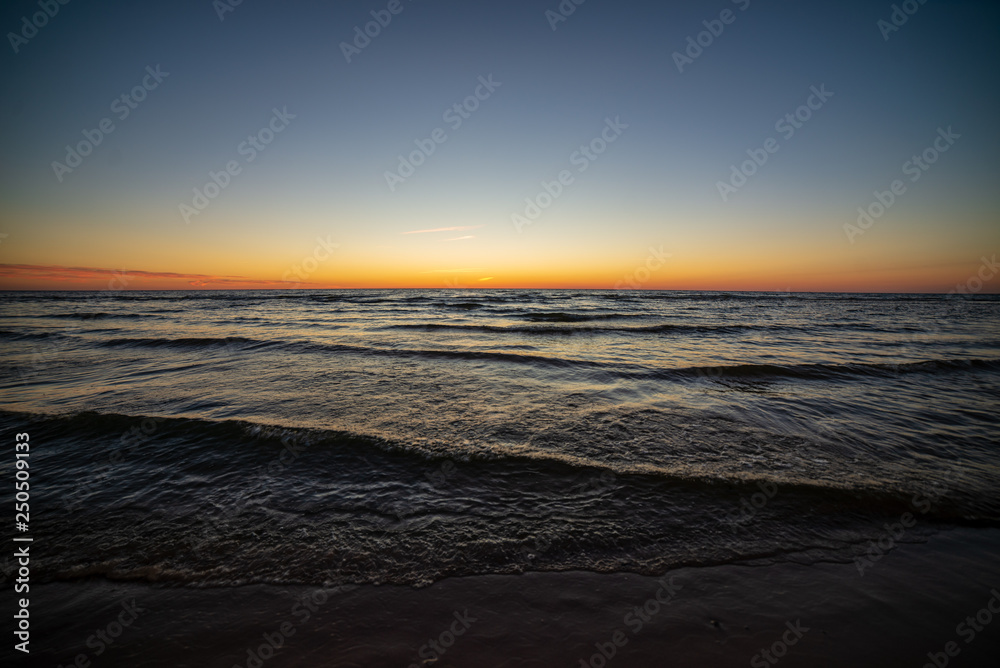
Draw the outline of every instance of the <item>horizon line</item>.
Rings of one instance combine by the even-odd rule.
[[[157,288],[135,289],[58,289],[50,288],[28,289],[16,289],[0,288],[0,293],[61,292],[100,293],[104,292],[118,294],[126,292],[233,292],[288,291],[343,291],[366,290],[394,291],[407,290],[436,290],[530,291],[534,290],[555,291],[618,292],[689,292],[749,294],[756,293],[785,294],[840,294],[863,295],[926,295],[963,297],[986,296],[1000,296],[1000,292],[990,292],[982,291],[974,293],[911,291],[858,291],[836,290],[748,290],[742,289],[670,288],[626,289],[622,288],[564,287],[531,287],[503,288],[486,286],[446,287],[317,287],[313,288],[301,287],[280,288],[276,287],[254,288]]]

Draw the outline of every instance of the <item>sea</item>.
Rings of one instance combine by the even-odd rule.
[[[30,433],[32,581],[43,583],[98,578],[173,586],[400,584],[422,587],[453,576],[577,570],[655,575],[683,565],[861,562],[898,544],[922,542],[953,527],[1000,527],[1000,296],[976,295],[430,289],[420,290],[0,292],[0,423],[10,445],[16,433]],[[4,457],[0,469],[12,478],[14,457]]]

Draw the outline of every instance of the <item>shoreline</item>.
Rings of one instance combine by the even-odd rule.
[[[94,580],[33,586],[32,655],[62,666],[80,665],[207,666],[257,668],[277,666],[664,666],[772,666],[761,650],[781,652],[781,666],[924,666],[928,652],[943,652],[951,641],[960,654],[952,660],[956,666],[991,665],[1000,655],[1000,615],[973,635],[956,635],[956,626],[986,607],[1000,586],[1000,529],[957,528],[938,532],[925,543],[901,545],[860,575],[854,564],[731,565],[676,569],[661,577],[569,571],[450,578],[421,589],[392,585],[367,585],[333,589],[255,585],[232,588],[201,589]]]

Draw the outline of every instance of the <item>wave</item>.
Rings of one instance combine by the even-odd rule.
[[[629,318],[634,318],[640,314],[618,313],[597,313],[575,312],[519,312],[512,317],[518,317],[529,321],[542,322],[583,322],[597,320]]]
[[[753,379],[766,380],[786,378],[809,380],[835,380],[862,377],[893,377],[905,374],[934,374],[977,371],[1000,371],[1000,359],[944,359],[902,363],[800,364],[781,365],[775,364],[744,364],[663,368],[631,364],[585,360],[529,354],[473,350],[387,349],[339,344],[296,343],[288,345],[304,350],[353,353],[381,356],[434,359],[449,359],[457,361],[489,361],[547,367],[572,368],[605,372],[622,377],[673,380],[696,378],[719,379]]]
[[[121,313],[99,312],[79,312],[57,313],[49,313],[26,316],[21,316],[33,319],[59,319],[82,320],[125,319],[130,320],[144,318],[158,318],[162,317],[157,313],[170,312],[184,312],[181,310],[174,311],[161,309],[154,312],[144,313]]]
[[[375,356],[476,361],[489,361],[540,366],[598,370],[630,378],[673,379],[699,378],[734,379],[773,379],[788,378],[810,380],[834,380],[856,377],[891,377],[903,374],[932,374],[981,371],[1000,371],[1000,359],[939,359],[900,363],[792,364],[739,364],[703,365],[688,367],[660,367],[519,353],[473,350],[381,348],[357,345],[303,341],[264,340],[241,337],[153,338],[116,338],[99,343],[105,347],[170,348],[206,348],[238,345],[256,348],[281,348],[310,353],[335,352]],[[463,331],[469,328],[482,328],[487,326],[475,326],[422,324],[418,325],[397,325],[392,327],[425,328]],[[675,331],[673,325],[650,328],[630,328],[636,331]],[[556,333],[561,328],[545,328],[544,333]],[[531,332],[539,331],[531,327],[522,329]],[[568,333],[575,328],[565,328]]]
[[[370,469],[376,462],[370,458],[375,453],[387,458],[377,462],[437,467],[446,460],[473,467],[481,473],[507,468],[503,476],[530,478],[536,474],[577,480],[582,474],[609,473],[619,481],[658,481],[705,491],[718,490],[721,484],[729,491],[754,491],[763,482],[781,484],[783,491],[834,496],[889,504],[908,503],[915,490],[894,488],[881,482],[862,483],[844,476],[824,481],[790,478],[778,470],[695,472],[686,467],[672,467],[629,459],[595,459],[542,447],[538,448],[406,439],[339,429],[296,426],[236,419],[217,419],[120,414],[89,411],[64,414],[27,413],[0,409],[0,420],[15,424],[31,424],[33,429],[71,440],[90,437],[113,445],[123,436],[153,432],[142,455],[163,463],[173,460],[178,473],[187,470],[204,472],[207,463],[242,471],[256,462],[267,462],[294,443],[327,461],[315,461],[306,475],[324,477],[324,469],[362,464]],[[719,422],[705,423],[712,433],[718,435]],[[206,445],[228,444],[229,449],[208,448]],[[89,452],[77,454],[93,463]],[[947,511],[941,517],[958,518]]]
[[[477,302],[448,302],[436,301],[431,303],[434,306],[452,308],[460,310],[471,310],[485,308],[485,304]]]
[[[143,317],[143,314],[131,314],[127,316],[121,316],[106,312],[72,312],[68,313],[51,313],[41,314],[31,317],[40,318],[67,319],[77,319],[88,320],[109,318],[118,317]]]
[[[583,325],[579,326],[516,325],[512,326],[488,325],[470,325],[439,323],[409,323],[407,324],[386,325],[383,329],[408,330],[432,332],[436,331],[477,332],[496,334],[527,334],[550,335],[595,334],[725,334],[749,331],[800,331],[804,328],[784,325],[780,326],[758,325],[705,325],[661,324],[657,325],[608,327]]]
[[[852,551],[882,533],[882,525],[930,498],[910,539],[939,526],[996,524],[997,504],[989,501],[972,512],[959,493],[938,494],[933,490],[840,481],[827,484],[786,480],[780,471],[759,471],[753,475],[690,475],[685,470],[592,460],[540,448],[489,448],[457,444],[435,446],[404,437],[394,440],[353,432],[227,420],[84,413],[59,416],[0,412],[0,423],[32,425],[32,440],[55,444],[48,472],[34,493],[40,505],[61,511],[45,513],[33,528],[48,549],[36,575],[41,582],[95,577],[198,586],[234,586],[246,584],[387,583],[425,585],[443,577],[566,569],[657,574],[679,565],[703,565],[763,559],[850,560]],[[149,433],[111,469],[94,459],[95,445],[117,444],[119,435]],[[748,498],[767,495],[766,505],[749,518],[739,512]],[[80,484],[100,471],[99,484]]]
[[[672,370],[668,372],[687,376],[729,378],[790,378],[816,380],[833,380],[838,378],[868,376],[889,377],[904,374],[926,374],[977,371],[1000,371],[1000,359],[940,359],[901,363],[802,364],[796,365],[748,364],[692,367]]]
[[[64,334],[57,332],[22,332],[7,330],[0,330],[0,338],[11,340],[48,340],[64,338]]]
[[[472,325],[429,322],[431,323],[408,323],[389,325],[382,328],[387,330],[444,331],[463,331],[499,334],[546,334],[561,335],[584,334],[707,334],[732,334],[749,332],[812,333],[830,329],[845,329],[869,332],[875,331],[893,334],[922,332],[934,330],[908,326],[900,326],[890,329],[867,323],[817,323],[806,326],[787,324],[745,324],[723,325],[693,324],[675,324],[667,323],[652,325],[594,326],[584,325],[563,327],[540,325]],[[587,322],[586,317],[568,322]],[[620,317],[642,317],[622,313]],[[610,319],[618,315],[608,314],[602,317]]]
[[[238,337],[212,337],[178,338],[174,339],[154,337],[142,337],[138,338],[118,338],[104,341],[99,344],[104,347],[171,348],[201,348],[221,346],[229,346],[237,344],[250,344],[261,346],[280,345],[280,341],[268,341]]]

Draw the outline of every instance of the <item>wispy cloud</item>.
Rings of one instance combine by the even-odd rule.
[[[466,235],[464,236],[456,237],[454,238],[446,239],[446,241],[454,241],[470,239],[474,239],[476,235]]]
[[[0,264],[0,279],[8,278],[36,280],[49,282],[74,283],[113,278],[118,277],[120,284],[128,284],[134,279],[140,279],[183,283],[195,287],[206,287],[214,285],[267,288],[268,287],[288,287],[290,282],[281,280],[256,279],[230,275],[214,275],[136,270],[114,270],[105,268],[85,267],[71,267],[56,265]],[[308,283],[299,281],[298,285],[313,285]]]
[[[483,225],[477,225],[473,226],[458,226],[428,229],[403,232],[401,234],[417,234],[430,233],[454,231],[460,231],[477,229],[485,226]]]
[[[424,271],[419,273],[425,274],[434,273],[474,273],[481,272],[483,269],[475,268],[470,268],[466,269],[440,269]]]

